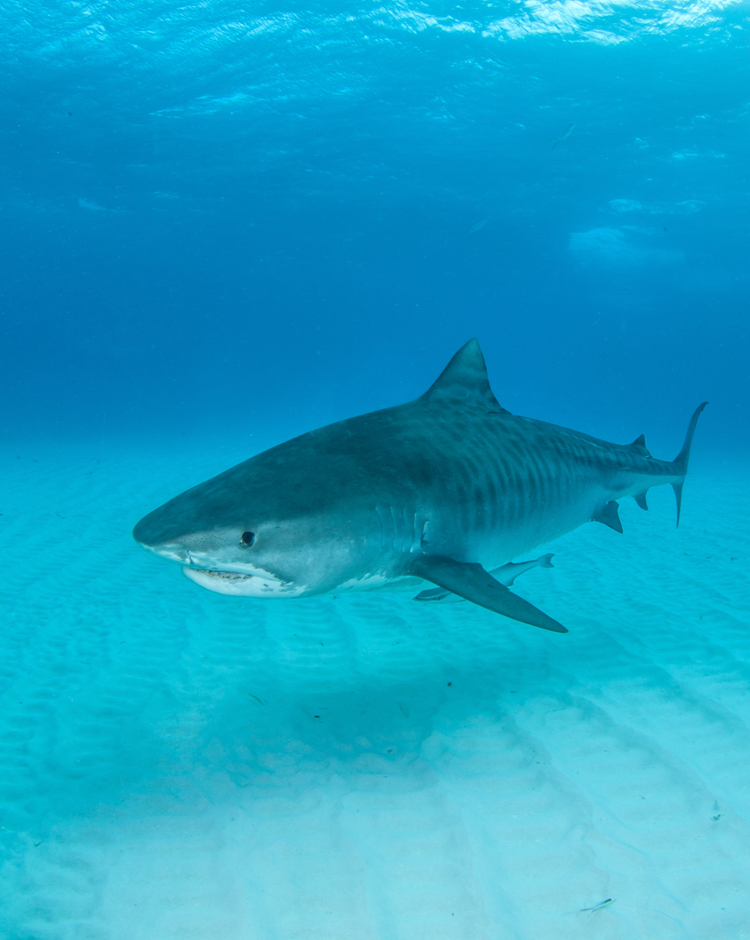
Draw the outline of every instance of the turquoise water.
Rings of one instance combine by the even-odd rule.
[[[629,501],[622,508],[625,537],[591,524],[552,544],[556,568],[524,574],[524,593],[572,628],[562,637],[505,620],[471,605],[419,605],[403,594],[365,594],[274,602],[214,595],[187,582],[175,568],[133,549],[126,525],[143,499],[153,501],[233,455],[211,455],[209,443],[181,450],[131,441],[125,448],[3,452],[2,472],[13,488],[6,533],[18,552],[3,576],[2,873],[0,884],[2,937],[44,938],[535,937],[743,937],[748,923],[748,729],[747,531],[735,508],[745,487],[746,465],[696,463],[681,527],[674,530],[672,492],[652,489],[648,515]],[[66,563],[37,557],[39,531],[69,548]],[[584,911],[609,898],[613,903],[597,912]]]
[[[0,195],[0,372],[4,425],[0,456],[0,937],[4,940],[292,940],[517,940],[639,937],[732,940],[750,936],[747,510],[748,111],[747,10],[731,3],[240,6],[236,4],[68,3],[7,5],[0,15],[3,78]],[[206,593],[136,546],[129,533],[140,517],[177,493],[298,432],[421,395],[462,342],[479,336],[496,396],[508,409],[622,443],[644,432],[655,457],[674,457],[693,407],[711,400],[698,428],[678,531],[668,487],[649,493],[650,513],[623,504],[624,535],[587,525],[548,547],[556,567],[525,573],[522,593],[571,629],[560,638],[466,605],[416,605],[408,595],[354,595],[272,603]]]

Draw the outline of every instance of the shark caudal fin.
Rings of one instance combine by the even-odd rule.
[[[679,454],[672,463],[676,472],[681,477],[678,481],[671,483],[675,493],[677,508],[677,516],[676,525],[679,526],[682,494],[685,476],[687,472],[692,442],[699,417],[709,402],[703,402],[695,411],[692,416],[689,424],[683,446]]]

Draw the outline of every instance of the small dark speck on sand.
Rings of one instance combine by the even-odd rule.
[[[448,687],[452,686],[452,682],[449,681],[447,684]]]
[[[314,715],[313,717],[317,719],[321,718],[320,717],[320,715]]]
[[[722,814],[716,814],[718,815],[714,815],[712,818],[713,821],[718,821],[721,817],[722,819]]]
[[[614,899],[608,898],[591,907],[587,908],[580,909],[579,913],[582,912],[587,912],[592,913],[602,909],[607,906],[614,902]]]

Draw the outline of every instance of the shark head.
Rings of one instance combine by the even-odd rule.
[[[364,507],[360,514],[356,498],[345,513],[335,511],[339,494],[334,481],[325,486],[326,476],[318,474],[311,478],[299,473],[299,466],[305,466],[304,444],[293,441],[259,455],[178,496],[142,518],[132,533],[137,542],[158,556],[181,565],[186,576],[200,586],[222,594],[256,597],[292,597],[323,593],[353,580],[369,563],[364,535],[375,523]]]
[[[416,401],[364,415],[318,429],[274,447],[177,496],[142,519],[133,530],[134,538],[152,553],[182,566],[184,574],[197,584],[218,593],[257,597],[291,597],[347,590],[371,590],[411,576],[408,570],[415,554],[423,550],[430,537],[433,550],[440,549],[434,539],[422,493],[434,474],[426,465],[425,446],[435,449],[437,440],[430,431],[426,442],[422,428],[427,417],[477,408],[495,413],[504,412],[489,389],[483,357],[476,341],[472,341],[454,357],[425,395]]]

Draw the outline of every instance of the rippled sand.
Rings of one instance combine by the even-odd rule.
[[[235,460],[183,448],[164,451],[26,446],[0,454],[3,484],[0,658],[0,936],[5,940],[482,940],[683,938],[733,940],[750,936],[750,594],[746,496],[748,468],[735,464],[695,467],[686,487],[681,528],[675,532],[672,491],[652,490],[648,514],[627,500],[621,508],[625,536],[593,523],[553,544],[555,568],[524,574],[515,588],[572,630],[563,637],[511,622],[467,604],[433,606],[386,594],[279,602],[229,598],[204,592],[130,541],[129,528],[145,511]]]

